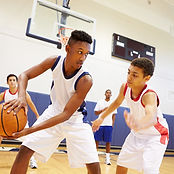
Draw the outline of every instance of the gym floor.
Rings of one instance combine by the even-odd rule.
[[[66,152],[66,148],[65,145],[61,145],[52,156],[48,161],[49,162],[45,163],[38,162],[38,169],[30,169],[29,167],[27,174],[70,174],[68,173],[75,174],[85,174],[87,173],[86,168],[82,168],[74,169],[69,167],[68,160]],[[12,165],[18,150],[20,146],[20,144],[13,144],[7,143],[9,144],[1,144],[0,149],[0,173],[5,174],[9,174]],[[102,146],[99,150],[100,165],[101,165],[102,174],[115,174],[116,166],[116,162],[120,149],[118,148],[112,148],[111,151],[111,162],[112,164],[110,166],[105,164],[105,154],[104,152],[105,150]],[[163,174],[173,174],[174,170],[174,165],[173,167],[174,161],[174,151],[169,151],[167,152],[166,152],[161,166],[160,171]],[[128,174],[140,174],[142,173],[131,169],[129,169]]]

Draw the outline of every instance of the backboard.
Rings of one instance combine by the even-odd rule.
[[[86,32],[91,35],[93,39],[93,44],[92,42],[90,54],[94,54],[95,52],[95,34],[96,24],[95,19],[92,18],[72,10],[67,7],[64,7],[52,2],[44,0],[34,0],[33,2],[33,6],[31,16],[28,20],[27,28],[26,33],[27,36],[47,42],[53,44],[57,45],[57,48],[61,49],[63,45],[65,45],[68,38],[73,30],[82,30]]]

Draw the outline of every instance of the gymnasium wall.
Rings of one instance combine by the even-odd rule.
[[[116,116],[115,123],[114,125],[111,145],[114,147],[121,147],[123,144],[126,137],[130,131],[126,124],[124,120],[123,113],[125,109],[129,110],[128,108],[124,107],[119,107],[117,111],[118,111],[117,115]],[[30,96],[36,107],[38,111],[38,112],[40,116],[50,103],[50,99],[49,95],[40,93],[32,92],[29,91]],[[167,149],[170,150],[170,149],[174,150],[174,138],[173,140],[174,134],[174,126],[173,128],[174,122],[174,118],[173,116],[164,114],[164,116],[166,119],[169,125],[170,137],[169,136],[170,140]],[[88,114],[88,119],[90,124],[92,123],[90,122],[94,120],[98,117],[94,114],[94,108],[96,104],[96,102],[87,101],[86,104],[86,106]],[[35,115],[34,114],[29,107],[28,116],[29,126],[32,126],[36,119]],[[1,87],[0,88],[0,93],[4,91],[7,88]],[[103,143],[105,142],[100,142],[101,145],[105,144]]]
[[[113,93],[113,99],[117,96],[121,83],[126,81],[127,68],[128,68],[130,62],[111,56],[112,38],[112,34],[116,33],[153,46],[156,47],[156,66],[154,76],[149,83],[155,88],[158,93],[161,100],[161,106],[164,113],[174,115],[173,105],[174,101],[174,73],[173,69],[174,61],[174,37],[167,31],[168,27],[167,23],[161,24],[163,22],[165,22],[161,16],[156,16],[156,24],[154,20],[155,27],[120,12],[126,8],[127,13],[132,12],[132,9],[127,6],[123,7],[120,6],[121,1],[118,1],[117,6],[114,7],[115,9],[103,5],[97,0],[90,0],[86,1],[82,0],[71,0],[71,9],[96,19],[96,54],[93,56],[89,55],[84,65],[89,70],[93,77],[93,87],[87,96],[87,100],[95,102],[103,96],[105,89],[110,88]],[[7,0],[5,1],[1,1],[0,12],[0,52],[1,68],[0,85],[7,87],[6,80],[6,76],[10,73],[14,73],[18,75],[25,70],[34,65],[39,63],[47,57],[51,55],[58,55],[62,53],[53,45],[36,40],[25,36],[27,21],[30,16],[32,7],[33,0],[15,0],[11,1]],[[49,91],[51,83],[51,71],[48,71],[40,76],[30,81],[28,85],[28,90],[42,93],[49,94]],[[139,18],[145,18],[150,23],[154,16],[153,15],[148,19],[145,12],[138,8],[133,12],[135,16],[139,16]],[[122,106],[127,107],[124,102]],[[165,30],[159,28],[161,27],[165,28]],[[162,16],[164,11],[161,11]],[[51,0],[50,1],[55,2],[55,0]],[[134,8],[137,7],[135,3]],[[158,24],[161,20],[160,26]]]
[[[113,8],[101,4],[102,0],[90,0],[86,1],[82,0],[71,0],[71,9],[96,19],[96,54],[92,56],[89,55],[84,65],[90,72],[93,78],[93,86],[88,95],[87,96],[87,106],[89,115],[89,119],[94,119],[93,107],[98,100],[104,97],[105,90],[109,88],[112,90],[113,99],[118,95],[119,89],[121,84],[126,81],[127,70],[130,62],[111,56],[112,38],[112,34],[116,33],[147,44],[156,47],[156,64],[154,76],[152,78],[148,83],[154,87],[159,96],[162,110],[170,126],[170,141],[168,147],[170,149],[174,149],[174,144],[173,140],[174,134],[174,112],[173,108],[174,102],[174,72],[173,68],[174,64],[174,38],[169,31],[168,21],[164,20],[161,16],[165,17],[164,9],[160,12],[160,16],[155,16],[156,20],[153,21],[154,25],[149,25],[154,17],[153,13],[148,19],[147,15],[149,12],[145,5],[143,10],[140,8],[135,10],[127,6],[120,6],[121,1],[117,0],[117,5]],[[6,83],[6,78],[9,73],[13,73],[17,75],[34,65],[39,63],[50,55],[58,55],[63,53],[53,45],[27,37],[25,34],[28,18],[30,17],[33,0],[7,0],[1,1],[0,10],[0,60],[1,64],[0,75],[0,87],[8,87]],[[40,115],[49,103],[49,93],[52,80],[51,71],[48,71],[37,78],[30,80],[27,88],[30,92],[32,98],[38,109]],[[114,128],[112,145],[121,146],[125,137],[129,131],[124,122],[122,115],[123,109],[127,107],[125,101],[118,110],[118,115],[116,118],[115,128]],[[139,16],[139,19],[130,16],[122,13],[122,11],[126,9],[127,13],[132,12],[135,16]],[[31,115],[29,121],[31,125],[35,119],[31,111],[29,109],[29,115]],[[147,23],[142,22],[141,19],[146,19]],[[138,3],[133,5],[136,9]],[[110,1],[102,1],[106,3]],[[50,1],[55,2],[55,0],[51,0]]]

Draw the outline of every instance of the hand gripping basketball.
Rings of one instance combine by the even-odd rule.
[[[5,138],[11,137],[13,133],[18,132],[24,129],[25,126],[27,122],[27,116],[25,114],[24,109],[20,109],[18,113],[16,114],[14,114],[13,110],[9,113],[7,113],[8,110],[6,109],[5,111],[3,104],[0,104],[0,115],[1,113],[0,118],[0,136],[7,137]]]

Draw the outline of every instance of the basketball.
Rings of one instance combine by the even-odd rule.
[[[20,109],[20,110],[15,116],[13,111],[9,112],[11,113],[7,113],[7,110],[9,109],[4,110],[3,106],[4,105],[0,104],[0,115],[1,113],[0,120],[0,135],[7,138],[10,136],[12,136],[13,133],[16,132],[23,130],[27,122],[27,117],[24,112],[24,109]]]

